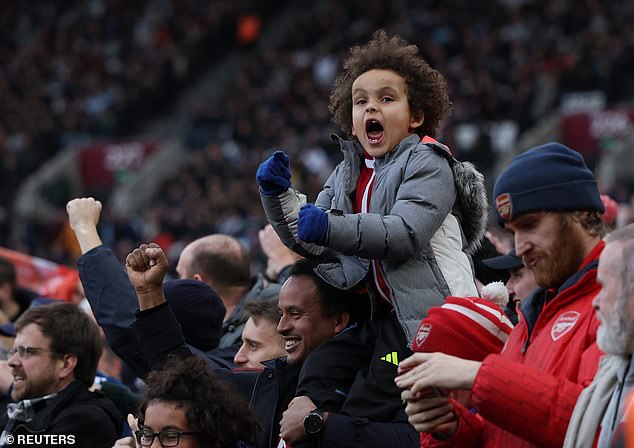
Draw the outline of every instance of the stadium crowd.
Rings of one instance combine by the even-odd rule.
[[[240,48],[236,30],[241,17],[248,14],[258,14],[265,18],[285,2],[220,1],[209,4],[193,1],[156,1],[137,3],[99,1],[33,2],[8,1],[2,3],[0,18],[3,28],[0,79],[1,110],[0,129],[0,222],[2,226],[0,244],[6,245],[14,188],[61,149],[88,139],[119,138],[132,132],[153,114],[165,112],[178,93],[206,67],[208,55],[220,57]]]
[[[257,251],[256,233],[262,224],[262,214],[257,205],[257,194],[250,182],[252,170],[276,147],[298,156],[293,159],[294,178],[310,198],[315,197],[329,173],[342,157],[328,136],[337,131],[327,116],[326,99],[344,50],[375,29],[385,28],[401,35],[418,45],[430,64],[445,74],[451,89],[453,112],[442,133],[442,140],[463,160],[471,161],[486,174],[493,174],[494,165],[501,152],[492,140],[490,124],[507,120],[514,122],[521,133],[559,105],[561,96],[572,91],[603,90],[611,103],[632,97],[634,90],[631,65],[634,58],[631,24],[628,19],[634,12],[621,2],[592,2],[591,8],[578,8],[571,2],[432,2],[422,7],[416,2],[387,2],[377,0],[368,2],[297,2],[302,12],[283,28],[278,39],[249,58],[243,71],[237,75],[220,100],[209,104],[201,104],[194,114],[184,143],[191,149],[190,162],[174,178],[166,180],[145,213],[160,222],[159,228],[170,233],[175,240],[187,240],[207,233],[218,232],[235,235]],[[479,133],[466,144],[461,139],[456,127],[464,123],[476,125]],[[618,202],[629,205],[633,191],[631,185],[618,193]],[[615,196],[616,190],[604,192]]]

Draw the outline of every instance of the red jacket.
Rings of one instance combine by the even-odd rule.
[[[592,305],[593,298],[601,289],[596,280],[597,260],[606,243],[600,241],[591,252],[578,272],[568,279],[559,291],[543,291],[534,295],[522,308],[522,320],[513,330],[502,353],[488,356],[479,370],[472,389],[472,401],[480,415],[475,415],[459,405],[454,405],[460,420],[456,434],[448,440],[443,442],[423,437],[426,446],[519,448],[528,447],[561,447],[574,406],[583,388],[590,384],[596,372],[601,353],[596,344],[596,333],[599,323]],[[539,310],[545,296],[547,303]]]

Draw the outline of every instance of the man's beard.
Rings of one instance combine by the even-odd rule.
[[[560,223],[560,227],[558,231],[558,236],[550,247],[546,247],[544,252],[539,254],[542,258],[537,266],[532,270],[536,281],[539,286],[545,289],[558,288],[572,275],[580,268],[584,258],[583,248],[576,240],[573,235],[572,225],[561,216]]]
[[[609,316],[600,315],[601,324],[598,329],[597,334],[597,344],[601,350],[607,353],[620,356],[631,355],[634,351],[634,329],[629,310],[629,302],[627,296],[621,293]]]

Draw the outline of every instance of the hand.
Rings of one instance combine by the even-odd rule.
[[[75,198],[68,202],[66,206],[70,226],[76,236],[83,254],[89,251],[89,250],[102,244],[101,240],[97,232],[97,226],[102,208],[101,202],[91,197],[86,198]]]
[[[298,220],[298,235],[299,239],[305,242],[320,244],[324,243],[326,239],[329,225],[328,216],[325,212],[314,205],[309,203],[301,207]]]
[[[132,414],[128,414],[127,417],[127,421],[128,425],[133,433],[137,431],[139,429],[137,417],[136,419]]]
[[[127,422],[133,434],[133,437],[127,437],[119,439],[115,442],[114,448],[137,448],[138,446],[135,439],[134,433],[139,429],[137,419],[131,414],[127,414]]]
[[[398,367],[399,376],[395,378],[396,385],[402,389],[409,389],[414,398],[421,398],[421,394],[427,389],[434,387],[445,389],[471,389],[481,363],[476,361],[466,360],[441,353],[416,353],[400,363]]]
[[[291,250],[284,245],[275,231],[269,223],[263,229],[258,232],[258,239],[263,252],[267,258],[266,274],[269,279],[275,280],[282,269],[294,263],[302,257]]]
[[[453,405],[450,399],[446,397],[429,396],[426,398],[417,398],[410,391],[404,390],[401,396],[407,403],[405,411],[408,416],[408,420],[415,428],[419,432],[431,432],[449,435],[456,431],[457,425],[457,421]]]
[[[267,196],[273,196],[278,195],[284,192],[290,187],[291,181],[290,162],[288,156],[282,151],[276,151],[274,154],[260,165],[256,173],[256,180],[260,187],[261,192]]]
[[[167,270],[168,262],[165,254],[159,246],[155,243],[143,244],[138,248],[133,250],[126,258],[126,266],[128,277],[136,292],[139,300],[140,309],[143,310],[157,306],[165,301],[163,293],[162,284]]]
[[[306,440],[307,436],[304,430],[303,422],[305,417],[317,407],[307,396],[300,396],[294,398],[290,403],[287,410],[283,414],[280,424],[280,435],[284,440],[286,442],[294,446],[294,445]]]
[[[495,248],[498,253],[502,254],[506,254],[510,252],[514,247],[514,243],[512,238],[508,238],[504,239],[501,238],[489,231],[485,232],[485,236],[489,241]]]

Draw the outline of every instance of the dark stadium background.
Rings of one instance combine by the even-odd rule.
[[[330,122],[327,108],[330,89],[346,47],[364,43],[379,27],[415,43],[432,66],[448,78],[454,112],[443,128],[441,140],[452,148],[459,159],[473,161],[486,175],[489,189],[497,171],[518,151],[555,139],[583,152],[598,178],[601,190],[619,202],[621,224],[633,220],[634,114],[634,1],[500,0],[462,1],[402,0],[296,0],[211,0],[90,1],[2,0],[0,8],[0,245],[72,266],[79,253],[66,223],[65,204],[71,197],[93,195],[105,203],[100,230],[105,243],[117,250],[121,258],[139,242],[158,241],[174,263],[183,244],[203,235],[217,232],[235,235],[251,249],[255,270],[261,266],[256,232],[264,225],[254,174],[259,163],[279,147],[291,154],[294,184],[313,198],[341,155],[327,136],[339,130]]]

